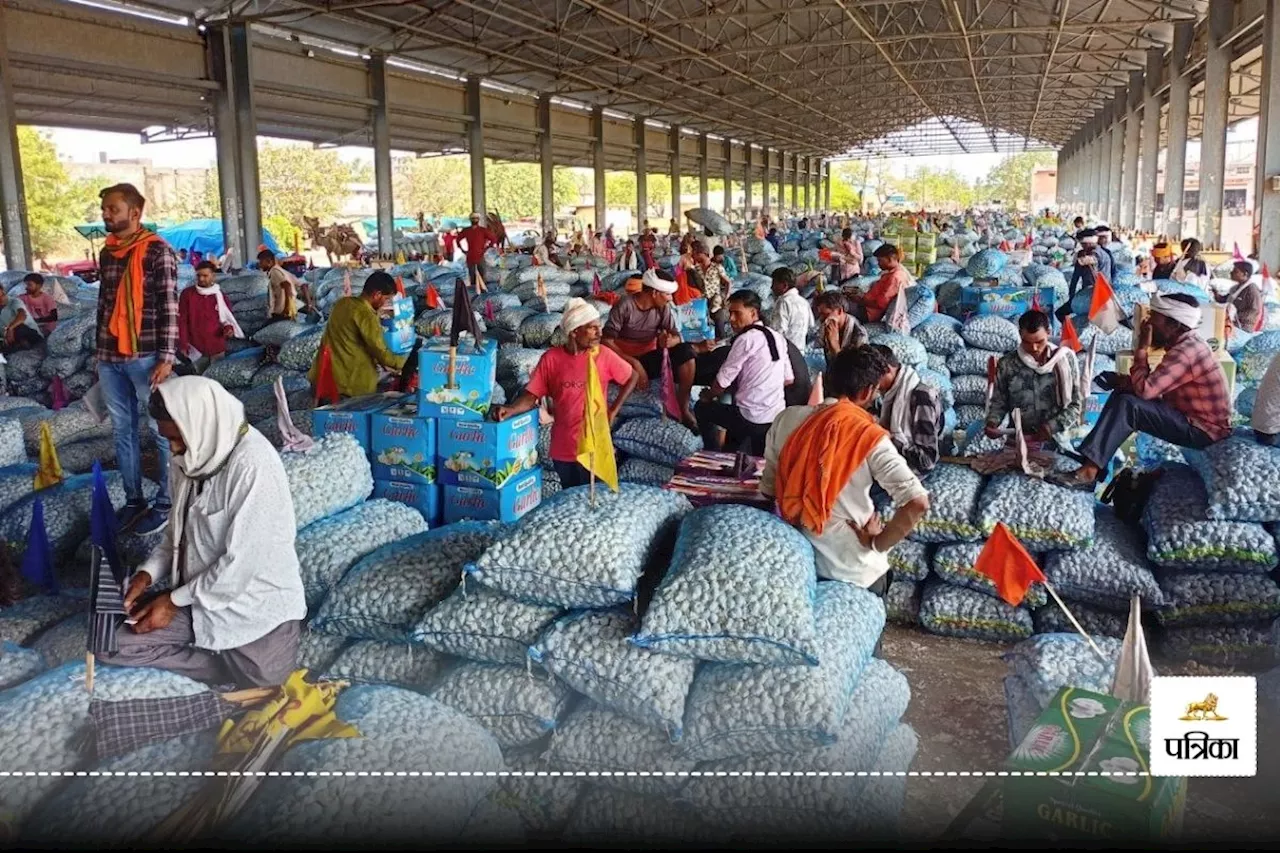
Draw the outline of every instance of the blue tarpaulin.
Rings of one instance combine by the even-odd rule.
[[[185,249],[198,252],[207,257],[219,257],[226,251],[224,241],[222,219],[196,219],[182,224],[160,229],[157,233],[176,250]],[[267,230],[263,229],[261,243],[278,256],[282,251],[276,241]],[[251,247],[251,257],[247,259],[237,259],[241,265],[256,259],[258,245]]]

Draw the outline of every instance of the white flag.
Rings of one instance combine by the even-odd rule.
[[[1151,683],[1155,675],[1150,659],[1141,622],[1140,598],[1134,595],[1131,599],[1129,620],[1116,671],[1111,694],[1120,700],[1140,704],[1149,704]]]

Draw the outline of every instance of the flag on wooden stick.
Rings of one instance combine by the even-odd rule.
[[[59,591],[59,585],[54,569],[52,550],[46,527],[42,498],[36,498],[33,504],[31,521],[21,567],[21,574],[30,583],[43,589],[51,595],[56,595]]]
[[[125,571],[116,546],[117,521],[99,461],[95,462],[93,470],[93,486],[90,518],[91,538],[90,602],[86,659],[86,688],[92,693],[95,655],[115,652],[119,649],[116,635],[126,615],[123,598]]]
[[[1115,331],[1119,326],[1122,314],[1116,301],[1114,291],[1105,276],[1096,274],[1089,313],[1090,322],[1105,334],[1109,335]]]
[[[607,403],[603,392],[596,362],[598,349],[588,354],[584,420],[577,447],[577,461],[590,472],[591,498],[594,502],[594,484],[597,476],[616,493],[620,490],[615,456],[609,427]]]
[[[40,427],[39,463],[34,482],[34,489],[38,491],[61,482],[64,476],[53,440],[50,421],[43,421]]]

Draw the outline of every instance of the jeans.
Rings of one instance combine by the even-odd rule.
[[[1265,446],[1272,447],[1280,446],[1280,434],[1271,434],[1259,432],[1255,430],[1254,436],[1258,443]]]
[[[1112,392],[1095,425],[1078,449],[1079,454],[1103,471],[1107,470],[1117,450],[1135,432],[1142,432],[1181,447],[1201,449],[1214,442],[1207,434],[1191,424],[1181,412],[1162,400],[1145,400],[1129,392]]]
[[[139,406],[145,411],[150,395],[150,375],[158,358],[153,354],[122,362],[98,362],[98,375],[113,428],[118,466],[121,472],[127,500],[139,502],[143,501],[139,420],[144,416],[155,437],[159,460],[159,488],[155,501],[157,507],[166,508],[171,504],[169,485],[170,448],[168,441],[159,435],[157,423],[147,415],[139,415]]]
[[[712,451],[723,450],[718,439],[718,429],[723,428],[726,433],[726,445],[729,452],[740,452],[745,449],[750,455],[759,457],[764,455],[766,436],[772,424],[756,424],[746,420],[737,406],[716,401],[700,401],[695,408],[695,416],[699,423],[705,449]]]
[[[560,480],[561,488],[565,489],[590,484],[590,473],[581,463],[553,460],[553,467]]]

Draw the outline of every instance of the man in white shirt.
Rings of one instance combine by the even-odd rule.
[[[283,320],[296,320],[298,311],[298,298],[300,294],[297,279],[279,264],[274,254],[267,250],[258,254],[259,269],[268,274],[268,299],[267,312],[272,322]]]
[[[798,291],[795,276],[791,269],[783,267],[772,272],[772,291],[775,297],[774,312],[769,325],[776,330],[803,352],[806,347],[808,336],[814,325],[813,311],[809,303]]]
[[[760,324],[761,299],[754,291],[740,290],[729,296],[729,323],[736,336],[712,386],[704,391],[694,411],[707,449],[720,451],[719,430],[724,428],[728,447],[736,452],[747,442],[751,455],[760,456],[764,453],[765,437],[774,419],[785,407],[785,388],[795,380],[786,340],[781,334]],[[732,386],[733,404],[724,404],[718,400]]]
[[[296,669],[301,621],[307,614],[295,543],[296,520],[287,478],[279,453],[261,433],[247,424],[243,404],[212,379],[192,376],[171,378],[152,393],[149,410],[172,449],[173,510],[161,542],[130,580],[123,600],[130,622],[117,633],[118,651],[102,658],[107,664],[165,669],[219,687],[267,687],[281,684]],[[147,596],[148,588],[167,580],[169,589]]]
[[[778,415],[766,438],[765,465],[759,487],[763,495],[776,499],[782,516],[800,529],[814,547],[818,573],[821,577],[851,583],[883,596],[889,585],[887,552],[909,534],[929,509],[929,494],[892,443],[891,436],[866,410],[874,401],[885,368],[881,356],[869,347],[841,351],[828,368],[828,396],[820,406],[793,406]],[[895,511],[888,524],[882,524],[871,498],[871,485],[878,484],[893,500]]]

